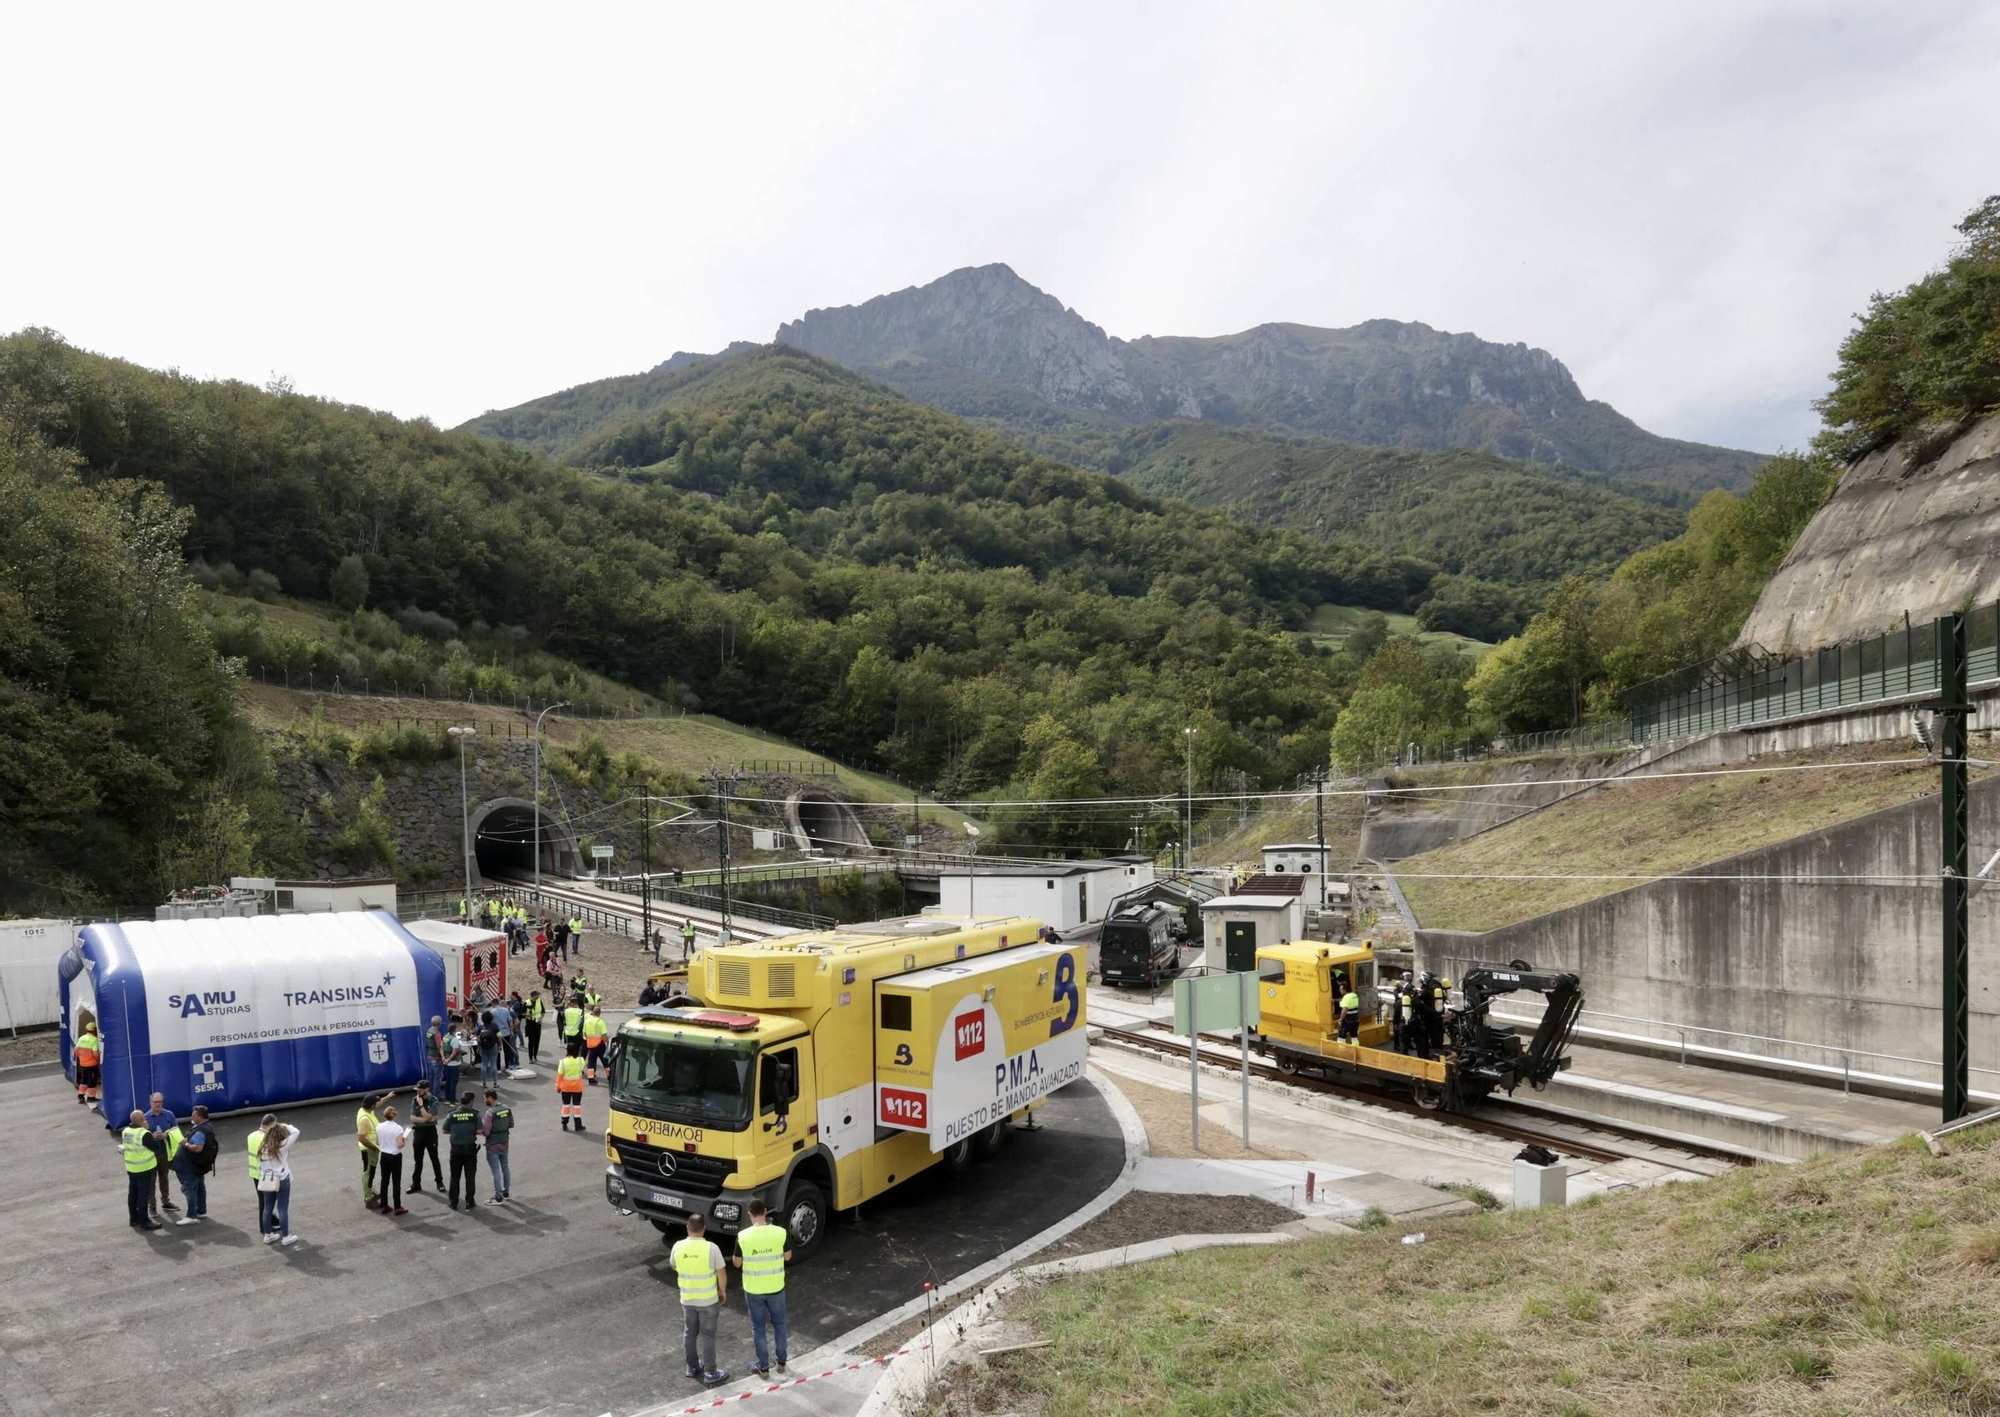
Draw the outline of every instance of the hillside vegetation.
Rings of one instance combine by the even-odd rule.
[[[1503,614],[1534,609],[1542,592],[1568,574],[1605,575],[1634,552],[1673,536],[1685,526],[1684,511],[1628,495],[1603,478],[1569,474],[1462,449],[1435,452],[1363,447],[1315,440],[1278,440],[1205,424],[1164,424],[1127,440],[1134,460],[1123,475],[1141,490],[1203,506],[1226,506],[1260,524],[1340,537],[1354,536],[1435,562],[1447,573],[1512,589]],[[1483,639],[1497,617],[1489,613],[1479,624],[1446,626]]]
[[[1688,779],[1634,775],[1436,850],[1397,862],[1395,871],[1422,926],[1484,931],[1634,886],[1640,879],[1574,879],[1596,875],[1637,878],[1681,871],[1934,793],[1938,782],[1936,769],[1919,758],[1891,767],[1841,767],[1852,763],[1909,757],[1898,744],[1869,744],[1763,757],[1756,772]],[[1440,793],[1463,811],[1480,793]],[[1421,793],[1404,797],[1405,804],[1425,801]],[[1785,770],[1811,764],[1810,772]]]
[[[1110,477],[1065,469],[808,356],[761,350],[688,368],[672,409],[602,440],[599,453],[628,465],[587,472],[519,448],[296,394],[144,370],[31,330],[0,342],[0,391],[16,444],[71,448],[79,486],[110,497],[121,478],[157,484],[181,511],[169,538],[219,590],[343,606],[354,632],[331,649],[341,669],[373,677],[399,656],[453,684],[498,675],[532,692],[569,691],[553,660],[684,709],[705,710],[851,763],[960,796],[1004,787],[1021,796],[1157,790],[1182,778],[1183,726],[1198,725],[1197,783],[1241,772],[1255,784],[1290,778],[1314,763],[1353,667],[1317,649],[1304,632],[1315,606],[1333,602],[1407,610],[1435,568],[1355,544],[1309,541],[1148,497]],[[262,664],[294,652],[221,615],[193,638]],[[63,475],[36,464],[25,480],[53,486]],[[192,614],[185,577],[171,593]]]
[[[2000,1320],[1987,1298],[2000,1273],[2000,1162],[1992,1126],[1952,1137],[1948,1155],[1933,1159],[1915,1137],[1886,1148],[1592,1199],[1567,1209],[1481,1213],[1427,1222],[1425,1244],[1403,1245],[1398,1227],[1251,1249],[1214,1249],[1050,1283],[1015,1297],[1007,1312],[1053,1346],[999,1356],[933,1411],[1041,1413],[1041,1417],[1177,1417],[1225,1413],[1344,1417],[1390,1412],[1426,1417],[1492,1412],[1535,1417],[1710,1417],[1714,1414],[1976,1414],[2000,1410]]]

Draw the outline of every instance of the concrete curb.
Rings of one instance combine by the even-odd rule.
[[[937,1355],[946,1350],[973,1325],[988,1316],[1000,1300],[1019,1289],[1052,1279],[1141,1263],[1205,1248],[1288,1244],[1296,1237],[1278,1232],[1174,1236],[1022,1268],[1009,1273],[912,1339],[905,1352],[890,1362],[855,1417],[893,1417],[905,1401],[921,1399],[928,1382],[935,1376]]]

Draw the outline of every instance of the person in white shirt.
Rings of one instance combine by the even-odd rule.
[[[377,1125],[379,1205],[384,1215],[403,1215],[409,1213],[402,1203],[401,1177],[404,1151],[408,1141],[408,1129],[399,1122],[397,1109],[392,1106],[385,1109]]]
[[[289,1231],[289,1199],[293,1174],[289,1165],[289,1152],[299,1133],[298,1128],[282,1123],[275,1123],[265,1129],[259,1151],[260,1169],[260,1229],[265,1243],[280,1242],[284,1247],[297,1243],[297,1237]]]

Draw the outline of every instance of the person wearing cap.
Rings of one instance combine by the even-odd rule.
[[[446,1115],[445,1124],[450,1136],[448,1203],[453,1210],[458,1208],[462,1179],[466,1210],[471,1211],[476,1205],[476,1171],[477,1145],[481,1121],[480,1112],[474,1107],[474,1092],[467,1090],[462,1093],[458,1104]]]
[[[485,1142],[486,1157],[491,1177],[493,1194],[486,1203],[490,1206],[501,1205],[509,1199],[511,1192],[510,1141],[512,1119],[511,1108],[502,1103],[496,1090],[490,1088],[485,1091],[485,1109],[482,1115],[480,1130]]]
[[[738,1236],[737,1253],[730,1262],[742,1271],[742,1286],[753,1336],[754,1360],[751,1372],[759,1377],[769,1377],[771,1353],[767,1350],[765,1327],[769,1322],[778,1375],[787,1374],[787,1324],[785,1290],[785,1265],[793,1258],[785,1229],[769,1222],[767,1204],[760,1200],[749,1203],[751,1225]]]
[[[77,1100],[80,1105],[96,1107],[101,1079],[101,1041],[94,1024],[86,1016],[79,1033],[73,1044],[76,1073]]]
[[[410,1125],[411,1183],[408,1188],[410,1194],[420,1194],[424,1188],[421,1181],[426,1156],[429,1160],[435,1190],[443,1191],[445,1187],[439,1152],[438,1113],[439,1103],[428,1080],[421,1080],[417,1085],[411,1107]]]
[[[361,1155],[363,1205],[372,1209],[378,1204],[376,1186],[379,1158],[377,1109],[385,1099],[382,1094],[370,1093],[365,1096],[355,1118],[356,1136]]]

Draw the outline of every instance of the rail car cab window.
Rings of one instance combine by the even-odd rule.
[[[1286,983],[1286,967],[1283,961],[1278,959],[1259,959],[1257,972],[1260,981],[1266,985],[1281,986]]]
[[[683,1121],[722,1130],[743,1130],[750,1120],[752,1071],[758,1053],[754,1044],[738,1041],[697,1042],[632,1034],[621,1039],[612,1079],[614,1103],[662,1120]]]

